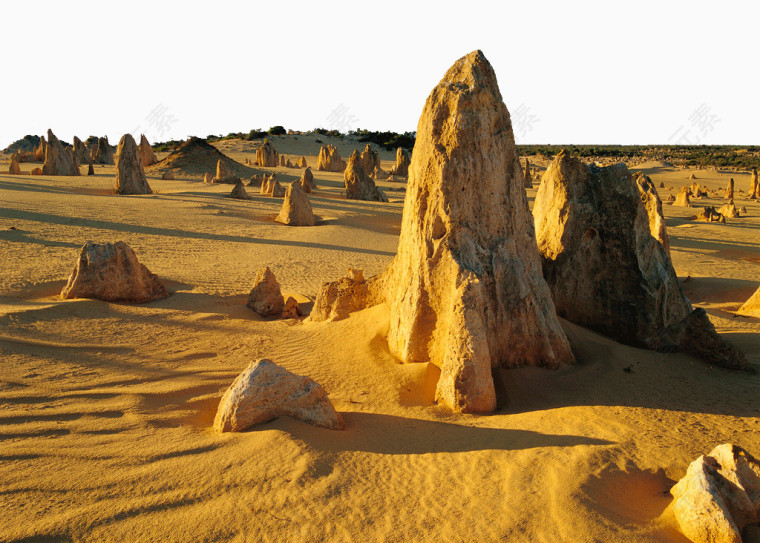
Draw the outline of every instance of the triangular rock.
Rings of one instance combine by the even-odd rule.
[[[683,186],[675,198],[672,206],[681,207],[692,207],[690,199],[690,191],[689,187]]]
[[[19,162],[19,155],[15,152],[11,157],[9,170],[9,174],[14,175],[21,175],[22,173]]]
[[[236,184],[240,182],[240,178],[235,175],[227,166],[226,162],[221,159],[218,159],[216,167],[216,176],[212,179],[212,183],[232,183]]]
[[[142,165],[144,168],[152,165],[158,162],[154,152],[145,135],[141,134],[139,146],[139,154]]]
[[[376,201],[387,202],[388,200],[384,193],[376,187],[375,183],[367,174],[362,165],[361,159],[357,151],[354,151],[350,157],[346,166],[344,174],[344,183],[346,191],[346,198],[355,200]]]
[[[252,310],[263,317],[281,317],[284,306],[284,300],[281,292],[280,285],[277,281],[274,274],[268,267],[260,268],[255,277],[253,286],[246,305]]]
[[[80,175],[78,165],[74,157],[73,149],[71,147],[65,148],[51,130],[47,130],[48,137],[45,149],[45,160],[42,169],[43,175],[51,175],[76,176]]]
[[[300,181],[301,186],[304,192],[309,193],[316,189],[316,186],[313,175],[310,168],[306,168],[302,174]]]
[[[341,158],[337,148],[332,145],[322,145],[319,152],[317,169],[318,171],[341,172],[345,169],[346,164]]]
[[[279,162],[278,154],[273,145],[267,140],[256,150],[256,156],[257,164],[262,167],[274,167],[278,166]]]
[[[248,200],[253,199],[248,194],[241,180],[239,180],[235,185],[231,192],[229,196],[232,198],[237,199],[244,200]]]
[[[124,195],[131,195],[152,194],[152,191],[146,179],[142,165],[140,161],[136,144],[131,134],[125,134],[121,139],[117,148],[116,161],[116,193]]]
[[[369,174],[375,171],[376,168],[380,168],[380,159],[378,153],[372,149],[369,143],[367,143],[364,150],[360,153],[360,160],[365,172]]]
[[[33,156],[36,162],[42,162],[45,160],[46,142],[45,137],[41,135],[38,145],[34,150]]]
[[[309,200],[302,188],[300,181],[295,181],[288,185],[281,210],[276,219],[277,222],[292,226],[315,226],[315,220]]]
[[[77,164],[81,165],[85,164],[89,162],[90,158],[87,147],[78,137],[74,136],[73,141],[73,151]]]
[[[99,164],[114,164],[114,153],[106,135],[106,137],[98,138],[97,144],[98,145],[91,150],[91,157],[93,162]]]
[[[662,202],[653,183],[649,177],[642,174],[640,174],[636,180],[641,199],[645,206],[648,216],[651,235],[660,242],[668,255],[670,255],[669,237],[667,233],[666,224],[662,209]]]

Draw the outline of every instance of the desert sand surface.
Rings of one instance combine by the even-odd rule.
[[[450,413],[432,402],[438,370],[430,364],[400,364],[387,348],[388,310],[381,304],[334,323],[264,320],[244,306],[254,274],[264,265],[272,268],[286,295],[294,295],[307,312],[322,283],[342,277],[349,267],[364,269],[366,277],[384,270],[397,250],[405,183],[381,181],[390,203],[341,200],[342,173],[317,172],[315,135],[272,137],[276,149],[293,159],[306,154],[319,188],[309,197],[318,221],[314,228],[287,227],[274,222],[282,201],[249,189],[250,202],[227,198],[231,185],[210,185],[190,177],[168,181],[149,173],[148,180],[156,195],[114,196],[114,166],[95,166],[95,177],[0,176],[0,541],[685,541],[666,511],[670,489],[694,459],[724,442],[736,443],[760,457],[760,376],[715,368],[684,354],[662,354],[625,346],[563,320],[577,363],[554,371],[531,368],[498,370],[499,411],[487,416]],[[736,206],[747,206],[747,215],[724,224],[691,222],[697,210],[664,205],[674,266],[691,301],[707,311],[717,330],[746,354],[751,364],[760,370],[760,319],[734,315],[760,284],[760,204],[745,199],[750,174],[681,169],[654,162],[631,167],[652,177],[663,200],[689,183],[692,171],[701,185],[722,192],[731,176],[736,181]],[[346,422],[346,431],[330,431],[284,417],[242,433],[217,435],[211,426],[221,394],[248,363],[263,357],[322,384]],[[168,285],[170,297],[139,305],[57,298],[84,242],[127,242],[145,265]],[[256,144],[229,139],[216,146],[234,160],[254,159]],[[302,170],[266,167],[285,182],[298,178]],[[363,144],[343,140],[338,147],[344,159]],[[724,205],[724,198],[703,198],[693,205]],[[383,167],[389,170],[394,153],[382,151]],[[527,192],[531,206],[537,186]],[[39,164],[23,163],[25,173]]]

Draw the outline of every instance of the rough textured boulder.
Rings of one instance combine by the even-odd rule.
[[[45,147],[45,157],[42,169],[43,175],[66,176],[76,176],[80,175],[79,168],[74,156],[72,147],[65,148],[51,130],[47,130],[47,143]]]
[[[386,180],[389,178],[389,174],[381,168],[378,165],[371,173],[370,175],[373,179],[378,180]]]
[[[116,161],[116,193],[124,195],[129,195],[152,194],[152,191],[146,179],[145,174],[139,156],[137,146],[131,134],[125,134],[121,139],[117,148]]]
[[[266,167],[274,167],[278,166],[279,162],[278,154],[273,145],[268,140],[256,150],[256,160],[259,166]]]
[[[254,280],[254,285],[251,291],[246,305],[255,312],[264,317],[281,317],[284,306],[284,301],[279,284],[276,279],[273,273],[267,266],[259,270]]]
[[[235,380],[222,397],[214,422],[214,429],[218,432],[236,432],[245,430],[255,425],[270,421],[280,416],[289,416],[314,425],[336,430],[344,429],[344,423],[340,414],[336,412],[323,387],[308,377],[296,375],[266,359],[261,359],[251,364]]]
[[[303,190],[299,181],[294,181],[287,186],[282,207],[280,212],[276,218],[276,221],[289,226],[315,226],[315,220],[310,203],[306,194]]]
[[[175,180],[175,176],[172,170],[168,170],[162,174],[161,179],[164,180]]]
[[[62,299],[83,298],[92,298],[116,302],[140,303],[162,298],[168,296],[168,292],[157,276],[149,271],[145,266],[138,261],[135,252],[125,243],[120,241],[114,244],[96,244],[88,241],[81,249],[78,261],[61,293]]]
[[[372,149],[369,143],[367,143],[364,149],[361,153],[359,158],[364,170],[368,175],[375,171],[376,168],[380,168],[380,160],[379,155],[376,151]]]
[[[310,168],[306,168],[303,173],[299,181],[304,192],[309,193],[316,189],[316,186],[313,175]]]
[[[158,162],[157,158],[154,153],[152,148],[144,134],[141,134],[139,146],[139,155],[141,163],[144,168],[152,165]]]
[[[396,154],[396,162],[395,166],[391,170],[391,174],[396,176],[407,177],[408,175],[408,168],[411,162],[409,154],[404,148],[398,147]]]
[[[407,363],[429,361],[442,369],[436,392],[437,400],[455,410],[470,412],[491,412],[496,406],[491,370],[495,367],[530,365],[555,368],[562,363],[575,361],[566,337],[560,325],[543,275],[509,115],[503,102],[492,67],[480,50],[458,60],[429,95],[418,124],[417,137],[409,172],[398,251],[385,276],[385,289],[390,312],[389,349]]]
[[[735,199],[734,198],[734,179],[730,177],[727,187],[725,191],[725,198],[731,200]]]
[[[530,169],[530,164],[528,158],[525,159],[524,180],[524,184],[525,188],[533,188],[533,182]]]
[[[239,180],[235,185],[229,195],[229,197],[236,199],[245,200],[249,200],[253,198],[248,194],[241,180]]]
[[[300,168],[306,168],[308,167],[306,159],[304,156],[301,156],[297,161],[296,166]]]
[[[750,189],[748,195],[748,199],[756,199],[760,198],[760,182],[758,179],[758,173],[756,168],[753,168],[751,174]]]
[[[691,184],[690,191],[692,197],[696,198],[700,198],[707,197],[708,193],[704,190],[702,188],[698,183],[695,182]]]
[[[285,303],[283,310],[282,317],[284,319],[291,319],[301,317],[303,314],[300,305],[294,297],[289,296]]]
[[[375,183],[367,174],[362,165],[360,157],[357,151],[354,151],[350,157],[346,166],[344,174],[344,183],[346,191],[346,198],[355,200],[376,201],[387,202],[388,200],[384,193],[376,187]]]
[[[99,164],[114,164],[114,153],[106,135],[106,137],[98,138],[97,146],[92,148],[91,153],[92,162]]]
[[[695,543],[742,543],[742,532],[750,525],[760,522],[760,463],[742,448],[731,444],[718,445],[708,456],[701,456],[688,467],[686,474],[671,490],[674,500],[670,506],[682,533]]]
[[[698,221],[703,222],[718,222],[725,223],[726,221],[724,216],[720,213],[712,206],[706,206],[693,218]]]
[[[339,172],[344,171],[346,165],[344,161],[342,160],[337,148],[332,145],[322,145],[319,152],[317,169],[318,171]]]
[[[285,197],[285,189],[280,183],[276,175],[273,172],[271,175],[265,178],[261,185],[260,193],[263,194],[274,197]]]
[[[227,164],[221,159],[217,161],[216,170],[216,176],[212,179],[212,183],[225,183],[236,184],[240,182],[240,178],[235,175],[227,166]]]
[[[14,175],[21,175],[22,171],[19,164],[19,155],[15,152],[11,157],[9,170],[9,174]]]
[[[89,162],[90,157],[86,146],[78,137],[74,136],[73,141],[73,153],[77,164],[81,165]]]
[[[34,150],[33,155],[35,162],[42,162],[45,160],[46,144],[47,144],[44,136],[41,136],[38,146]]]
[[[662,202],[649,176],[639,175],[636,181],[642,202],[644,203],[648,216],[651,235],[660,242],[668,255],[670,255],[669,237],[667,233],[666,224],[662,209]]]
[[[740,216],[739,212],[736,207],[732,198],[728,203],[719,208],[718,213],[724,217],[729,218],[739,218]]]
[[[314,322],[343,320],[348,317],[350,313],[376,305],[384,301],[384,286],[382,276],[374,276],[365,281],[362,270],[349,269],[347,276],[336,281],[326,283],[322,285],[316,298],[309,319]]]
[[[749,316],[760,317],[760,287],[739,309],[738,313]]]
[[[649,215],[636,185],[624,164],[605,167],[585,164],[561,151],[544,175],[535,200],[534,211],[538,247],[543,259],[543,270],[559,315],[574,323],[594,329],[623,343],[659,350],[682,350],[713,364],[734,369],[748,369],[745,356],[717,334],[704,311],[693,307],[682,291],[669,257],[662,244],[652,236]]]
[[[682,207],[692,207],[690,199],[690,191],[689,187],[683,186],[677,195],[674,202],[673,201],[673,206]]]

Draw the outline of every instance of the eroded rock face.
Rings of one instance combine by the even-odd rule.
[[[19,162],[19,155],[15,152],[11,157],[9,169],[9,174],[14,175],[21,175],[22,173]]]
[[[243,181],[238,180],[231,192],[229,196],[232,198],[237,199],[244,200],[248,200],[253,199],[248,194],[242,182]]]
[[[524,180],[524,184],[525,188],[533,188],[533,183],[530,168],[530,164],[528,158],[525,159]]]
[[[213,183],[214,176],[213,175],[211,172],[205,172],[204,175],[204,183]]]
[[[317,169],[318,171],[339,172],[344,171],[346,165],[344,161],[342,160],[337,148],[332,145],[322,145],[319,152]]]
[[[268,179],[267,184],[267,193],[269,196],[276,197],[280,198],[285,196],[286,189],[281,185],[278,179],[275,174],[271,174]]]
[[[276,167],[279,163],[279,157],[277,152],[274,147],[268,140],[256,150],[256,159],[259,166],[266,167]]]
[[[72,148],[65,148],[51,130],[47,130],[47,143],[45,146],[45,157],[42,169],[43,175],[49,175],[76,176],[80,175],[79,169]]]
[[[309,319],[314,322],[342,320],[348,317],[350,313],[371,307],[383,302],[385,297],[384,286],[384,277],[380,276],[374,276],[365,281],[362,270],[350,268],[346,277],[333,282],[323,283],[316,298]]]
[[[292,319],[300,317],[303,315],[300,305],[294,297],[289,296],[285,303],[283,310],[282,317],[284,319]]]
[[[296,375],[266,359],[261,359],[251,364],[235,380],[225,393],[220,402],[214,422],[214,429],[218,432],[236,432],[245,430],[255,425],[270,421],[280,416],[289,416],[314,425],[336,430],[344,429],[344,423],[340,414],[336,412],[323,387],[308,377]]]
[[[306,168],[303,173],[299,181],[304,192],[309,193],[316,189],[316,186],[313,175],[310,168]]]
[[[738,313],[749,316],[760,317],[760,287],[739,309]]]
[[[728,203],[722,206],[718,209],[718,213],[724,217],[729,218],[739,218],[740,214],[735,205],[732,198]]]
[[[284,299],[281,292],[280,286],[273,273],[267,266],[259,270],[254,280],[254,285],[251,291],[246,305],[255,312],[264,317],[281,317],[284,306]]]
[[[116,193],[124,195],[152,194],[152,191],[146,179],[144,171],[139,156],[137,146],[131,134],[125,134],[121,139],[117,148],[116,161]]]
[[[98,138],[97,146],[91,150],[91,158],[93,163],[102,164],[114,164],[114,153],[107,137]]]
[[[535,201],[534,210],[538,247],[543,259],[543,270],[559,315],[574,323],[594,329],[623,343],[659,350],[682,350],[711,363],[734,369],[748,368],[744,354],[718,336],[703,310],[693,308],[682,292],[670,259],[662,244],[652,236],[649,215],[638,188],[624,164],[604,167],[586,164],[562,151],[543,176]]]
[[[89,162],[89,154],[86,146],[78,137],[74,136],[73,141],[73,153],[77,164],[81,165],[85,164]]]
[[[695,218],[695,220],[703,222],[718,222],[725,223],[726,221],[724,216],[720,213],[712,206],[706,206],[699,212]]]
[[[296,165],[299,168],[308,168],[306,158],[303,156],[302,156],[298,158]]]
[[[748,198],[752,199],[756,199],[760,198],[760,182],[758,179],[758,173],[756,168],[753,168],[751,174],[750,189],[748,194]]]
[[[408,176],[408,168],[411,162],[409,154],[404,148],[398,147],[396,154],[396,162],[395,166],[391,170],[391,175],[406,177]]]
[[[673,206],[682,207],[692,207],[690,199],[690,191],[689,187],[682,187],[675,199]]]
[[[388,342],[391,351],[407,362],[432,362],[442,369],[435,397],[453,410],[485,413],[496,408],[491,368],[527,365],[554,367],[574,360],[566,337],[558,321],[548,287],[543,277],[509,115],[503,102],[492,67],[480,50],[458,60],[429,95],[417,127],[417,138],[411,162],[397,256],[384,274],[390,315]]]
[[[742,530],[749,525],[760,522],[760,463],[742,448],[731,444],[718,445],[708,456],[701,456],[688,467],[686,474],[671,490],[674,500],[670,507],[683,534],[695,543],[742,543]]]
[[[373,180],[368,176],[361,163],[361,159],[357,151],[354,151],[350,157],[346,166],[344,174],[344,183],[346,191],[346,198],[355,200],[376,201],[387,202],[388,200],[383,192],[377,188]]]
[[[212,179],[212,183],[227,183],[236,184],[240,182],[240,178],[238,177],[228,168],[226,163],[220,159],[217,161],[216,172],[216,176]]]
[[[364,149],[361,153],[359,158],[364,170],[368,175],[375,171],[376,168],[380,168],[380,159],[378,153],[372,149],[369,143],[367,143]]]
[[[306,194],[303,190],[299,181],[294,181],[288,185],[281,210],[275,220],[279,222],[291,226],[315,226],[315,220],[310,203]]]
[[[386,180],[389,178],[389,174],[381,168],[379,167],[375,167],[375,169],[371,172],[370,177],[371,177],[376,180]]]
[[[96,244],[88,241],[81,249],[78,261],[61,293],[62,299],[83,298],[93,298],[108,301],[119,302],[140,303],[162,298],[168,296],[168,292],[157,276],[149,271],[145,266],[138,261],[135,252],[125,243],[120,241],[114,244]]]
[[[141,163],[144,168],[152,165],[158,162],[157,158],[154,153],[152,148],[144,134],[141,134],[140,142],[138,147],[139,151],[139,155]]]
[[[161,179],[164,180],[175,180],[175,176],[173,172],[174,171],[168,170],[162,174]]]
[[[43,162],[45,159],[45,155],[46,147],[47,143],[44,136],[41,136],[38,146],[34,150],[33,157],[36,162]]]
[[[650,231],[652,236],[661,243],[667,254],[670,255],[669,239],[662,209],[662,202],[651,179],[647,176],[639,175],[636,181],[640,195],[646,209],[649,221]]]
[[[734,179],[730,178],[725,191],[725,198],[731,200],[735,199],[734,198]]]
[[[88,164],[88,170],[87,175],[89,176],[93,176],[94,174],[94,169],[93,164],[91,158]]]

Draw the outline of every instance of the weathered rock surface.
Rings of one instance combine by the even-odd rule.
[[[651,235],[660,242],[668,255],[670,255],[669,239],[662,209],[662,202],[651,179],[647,176],[639,175],[636,181],[642,202],[644,203],[648,216]]]
[[[22,173],[19,162],[19,156],[17,153],[13,153],[11,157],[9,169],[9,174],[14,175],[21,175]]]
[[[162,174],[161,179],[164,180],[175,180],[175,176],[172,170],[167,170]]]
[[[503,102],[492,67],[480,50],[458,60],[429,95],[418,124],[416,143],[411,162],[397,256],[384,274],[390,315],[388,342],[391,351],[407,362],[431,362],[442,369],[436,393],[438,401],[457,411],[486,412],[496,408],[491,368],[525,365],[556,367],[562,363],[575,361],[566,337],[558,321],[549,290],[543,277],[508,110]]]
[[[361,153],[359,157],[364,170],[368,175],[375,171],[376,168],[380,168],[380,161],[379,154],[373,149],[371,147],[369,143],[367,143],[364,149]]]
[[[390,177],[388,173],[378,166],[371,172],[370,177],[371,177],[376,180],[386,180]]]
[[[256,151],[256,160],[259,166],[266,167],[276,167],[279,163],[279,156],[273,145],[267,140]]]
[[[306,159],[304,156],[300,156],[297,161],[296,166],[300,168],[306,168],[308,167]]]
[[[44,162],[45,158],[46,147],[47,143],[44,136],[41,136],[38,146],[34,150],[33,155],[35,162]]]
[[[285,197],[285,189],[280,183],[275,173],[273,173],[265,178],[261,186],[260,193],[263,194],[274,197]]]
[[[76,176],[80,175],[79,168],[74,156],[72,147],[65,148],[51,130],[47,130],[47,143],[45,146],[45,157],[42,169],[43,175],[66,176]]]
[[[534,211],[539,252],[543,258],[543,269],[559,315],[574,323],[594,329],[623,343],[659,350],[682,350],[713,364],[734,369],[746,369],[748,365],[744,355],[718,335],[703,310],[694,308],[683,294],[671,261],[662,244],[652,236],[649,216],[636,184],[624,164],[605,167],[585,164],[564,152],[559,153],[544,175],[535,200]]]
[[[697,183],[695,182],[691,184],[690,190],[691,196],[698,199],[701,198],[709,196],[706,191],[702,189],[702,187]]]
[[[337,148],[332,145],[322,145],[319,152],[317,169],[318,171],[339,172],[344,171],[346,165],[344,161],[342,160]]]
[[[219,432],[236,432],[245,430],[255,425],[270,421],[280,416],[289,416],[317,426],[338,430],[345,428],[341,414],[336,412],[323,387],[308,377],[296,375],[266,359],[261,359],[248,366],[235,380],[222,397],[214,422],[214,429]]]
[[[280,286],[273,273],[267,266],[259,270],[254,280],[254,285],[251,291],[246,305],[255,312],[264,317],[281,317],[284,306],[284,299],[281,292]]]
[[[686,474],[671,490],[674,500],[670,506],[682,533],[695,543],[742,543],[742,531],[749,525],[760,522],[760,463],[742,448],[731,444],[718,445],[708,456],[701,456],[688,467]]]
[[[248,184],[249,187],[256,187],[261,188],[263,180],[263,176],[259,174],[254,174],[253,177],[252,175]]]
[[[139,146],[139,154],[141,163],[144,168],[152,165],[158,162],[157,158],[154,152],[145,135],[141,134]]]
[[[396,162],[395,166],[391,170],[390,174],[403,177],[408,177],[408,168],[411,162],[409,154],[404,148],[398,147],[396,154]]]
[[[749,316],[760,317],[760,287],[739,309],[738,313]]]
[[[282,207],[280,212],[276,218],[276,221],[290,226],[315,226],[315,220],[310,203],[306,194],[303,190],[299,181],[294,181],[287,186]]]
[[[216,171],[216,176],[212,179],[212,183],[223,183],[236,184],[240,182],[240,178],[235,175],[228,167],[225,161],[221,160],[217,160]]]
[[[691,173],[688,179],[691,180],[696,180],[697,178],[695,174],[693,173]]]
[[[307,167],[304,171],[299,181],[304,192],[309,193],[316,189],[316,185],[314,179],[311,169]]]
[[[205,172],[204,175],[204,183],[213,183],[214,176],[213,175],[211,172]]]
[[[693,218],[698,221],[703,222],[718,222],[725,223],[726,221],[724,216],[720,213],[712,206],[706,206]]]
[[[683,186],[677,195],[673,204],[673,206],[682,207],[692,207],[690,199],[690,191],[689,187]]]
[[[730,178],[725,191],[725,198],[731,200],[735,199],[734,198],[734,179]]]
[[[125,134],[121,139],[117,148],[116,161],[116,193],[124,195],[129,195],[152,194],[152,191],[146,179],[144,171],[139,156],[137,146],[131,134]]]
[[[740,216],[739,212],[736,207],[732,198],[728,203],[722,206],[718,209],[718,213],[724,217],[729,218],[739,218]]]
[[[284,155],[279,155],[279,165],[285,167],[286,165],[286,159]]]
[[[284,319],[291,319],[301,317],[303,314],[299,303],[291,296],[289,296],[285,303],[283,310],[282,317]]]
[[[77,164],[82,165],[88,163],[90,158],[86,145],[81,141],[78,137],[74,136],[73,141],[73,153]]]
[[[374,276],[365,281],[362,270],[349,269],[347,276],[336,281],[323,283],[316,298],[309,319],[314,322],[343,320],[348,317],[350,313],[364,309],[382,303],[385,298],[383,276]]]
[[[373,180],[367,174],[362,165],[360,157],[357,151],[354,151],[350,157],[346,166],[344,174],[344,183],[346,191],[346,199],[387,202],[387,197],[381,190],[377,188]]]
[[[242,181],[238,180],[234,187],[229,195],[229,197],[236,199],[244,200],[248,200],[253,199],[246,191]]]
[[[90,158],[88,165],[88,170],[87,175],[90,176],[94,175],[94,169],[93,164],[91,159]]]
[[[751,174],[750,189],[748,195],[748,199],[756,199],[760,198],[760,182],[758,179],[758,173],[756,168],[753,168]]]
[[[523,176],[524,178],[524,184],[525,188],[533,188],[533,182],[530,169],[530,163],[527,157],[525,160],[525,167]]]
[[[114,156],[114,152],[107,137],[98,138],[97,146],[92,148],[91,153],[91,158],[93,163],[102,164],[114,164],[115,157]]]
[[[168,292],[157,276],[149,271],[145,266],[138,261],[135,252],[125,243],[120,241],[114,244],[96,244],[88,241],[81,249],[78,261],[61,293],[63,299],[82,298],[92,298],[116,302],[142,303],[168,296]]]

